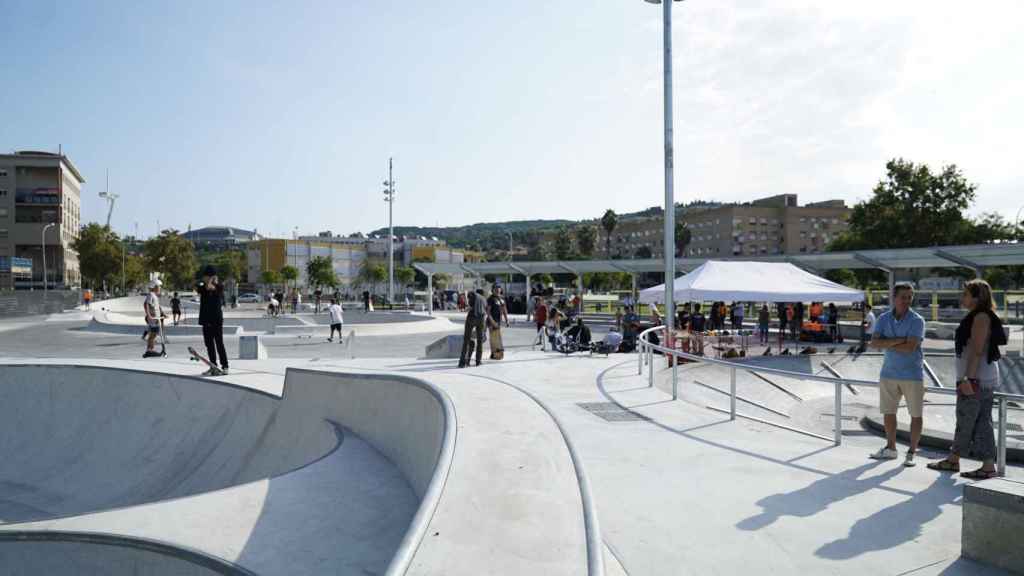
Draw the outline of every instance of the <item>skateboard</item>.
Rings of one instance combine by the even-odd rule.
[[[224,375],[223,371],[218,367],[210,362],[207,358],[196,351],[195,348],[190,346],[187,351],[190,353],[190,360],[202,362],[208,366],[213,373],[214,376],[220,376]]]

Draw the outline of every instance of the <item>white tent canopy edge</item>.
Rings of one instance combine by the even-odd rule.
[[[860,302],[864,300],[863,292],[814,275],[790,263],[746,261],[717,261],[711,260],[675,280],[673,292],[676,302],[713,301],[788,302]],[[664,284],[640,291],[639,299],[641,303],[664,303]]]

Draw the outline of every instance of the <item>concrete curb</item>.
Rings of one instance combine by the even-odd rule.
[[[920,445],[945,452],[949,450],[953,440],[953,434],[947,432],[931,429],[924,427],[920,441]],[[862,426],[866,429],[875,433],[881,437],[885,435],[884,425],[881,414],[875,415],[865,414],[860,421]],[[1007,461],[1024,463],[1024,449],[1007,445]],[[897,425],[897,439],[903,442],[909,442],[910,438],[909,428]]]

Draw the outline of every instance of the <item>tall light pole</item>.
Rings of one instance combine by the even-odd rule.
[[[663,251],[665,283],[665,314],[667,335],[669,340],[674,320],[675,241],[674,243],[675,220],[673,174],[674,174],[673,145],[672,71],[672,53],[671,44],[672,36],[671,17],[672,3],[668,1],[654,0],[644,0],[653,4],[662,4],[663,20],[663,59],[664,77],[663,88],[664,110],[664,184],[665,188],[664,213],[664,236]]]
[[[393,177],[393,159],[389,158],[388,178],[384,183],[384,198],[386,203],[388,203],[388,221],[389,225],[388,248],[388,287],[387,296],[389,305],[393,305],[394,265],[394,261],[393,242],[394,238],[393,229],[393,205],[395,197],[395,183]]]
[[[513,237],[511,231],[506,231],[509,239],[509,248],[508,261],[511,262],[513,261]],[[506,288],[506,292],[511,291],[512,278],[513,274],[510,272],[508,276],[508,282]],[[509,292],[505,294],[506,299],[510,296]]]
[[[47,268],[46,261],[46,255],[45,251],[46,247],[45,242],[45,235],[47,230],[55,226],[55,223],[49,223],[43,227],[41,236],[42,252],[42,271],[43,279],[44,297],[47,292],[48,288]]]

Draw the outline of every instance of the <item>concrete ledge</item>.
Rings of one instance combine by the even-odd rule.
[[[964,557],[1005,569],[1017,574],[1024,574],[1024,548],[1020,544],[1020,538],[1024,531],[1024,483],[1012,480],[996,478],[964,486],[962,537],[962,553]]]
[[[109,311],[101,310],[93,313],[93,317],[88,327],[89,330],[119,334],[139,334],[146,329],[144,318],[131,316]],[[175,326],[165,322],[164,331],[167,336],[202,336],[202,326],[196,325],[181,325]],[[225,325],[223,329],[224,335],[237,335],[243,332],[242,327]]]
[[[463,336],[458,334],[445,335],[427,346],[425,350],[425,357],[429,359],[446,358],[459,358],[463,342]]]
[[[922,431],[920,445],[940,450],[944,452],[949,450],[953,440],[953,433],[926,427]],[[885,435],[883,418],[880,413],[862,413],[861,423],[864,428],[875,433],[881,437]],[[1007,461],[1014,462],[1024,462],[1024,450],[1018,442],[1008,438],[1007,445]],[[910,437],[909,427],[903,421],[898,421],[897,430],[897,439],[908,444]],[[849,410],[845,406],[843,410]]]
[[[263,344],[259,335],[241,335],[239,338],[239,359],[258,360],[267,359],[267,354],[266,349]]]

